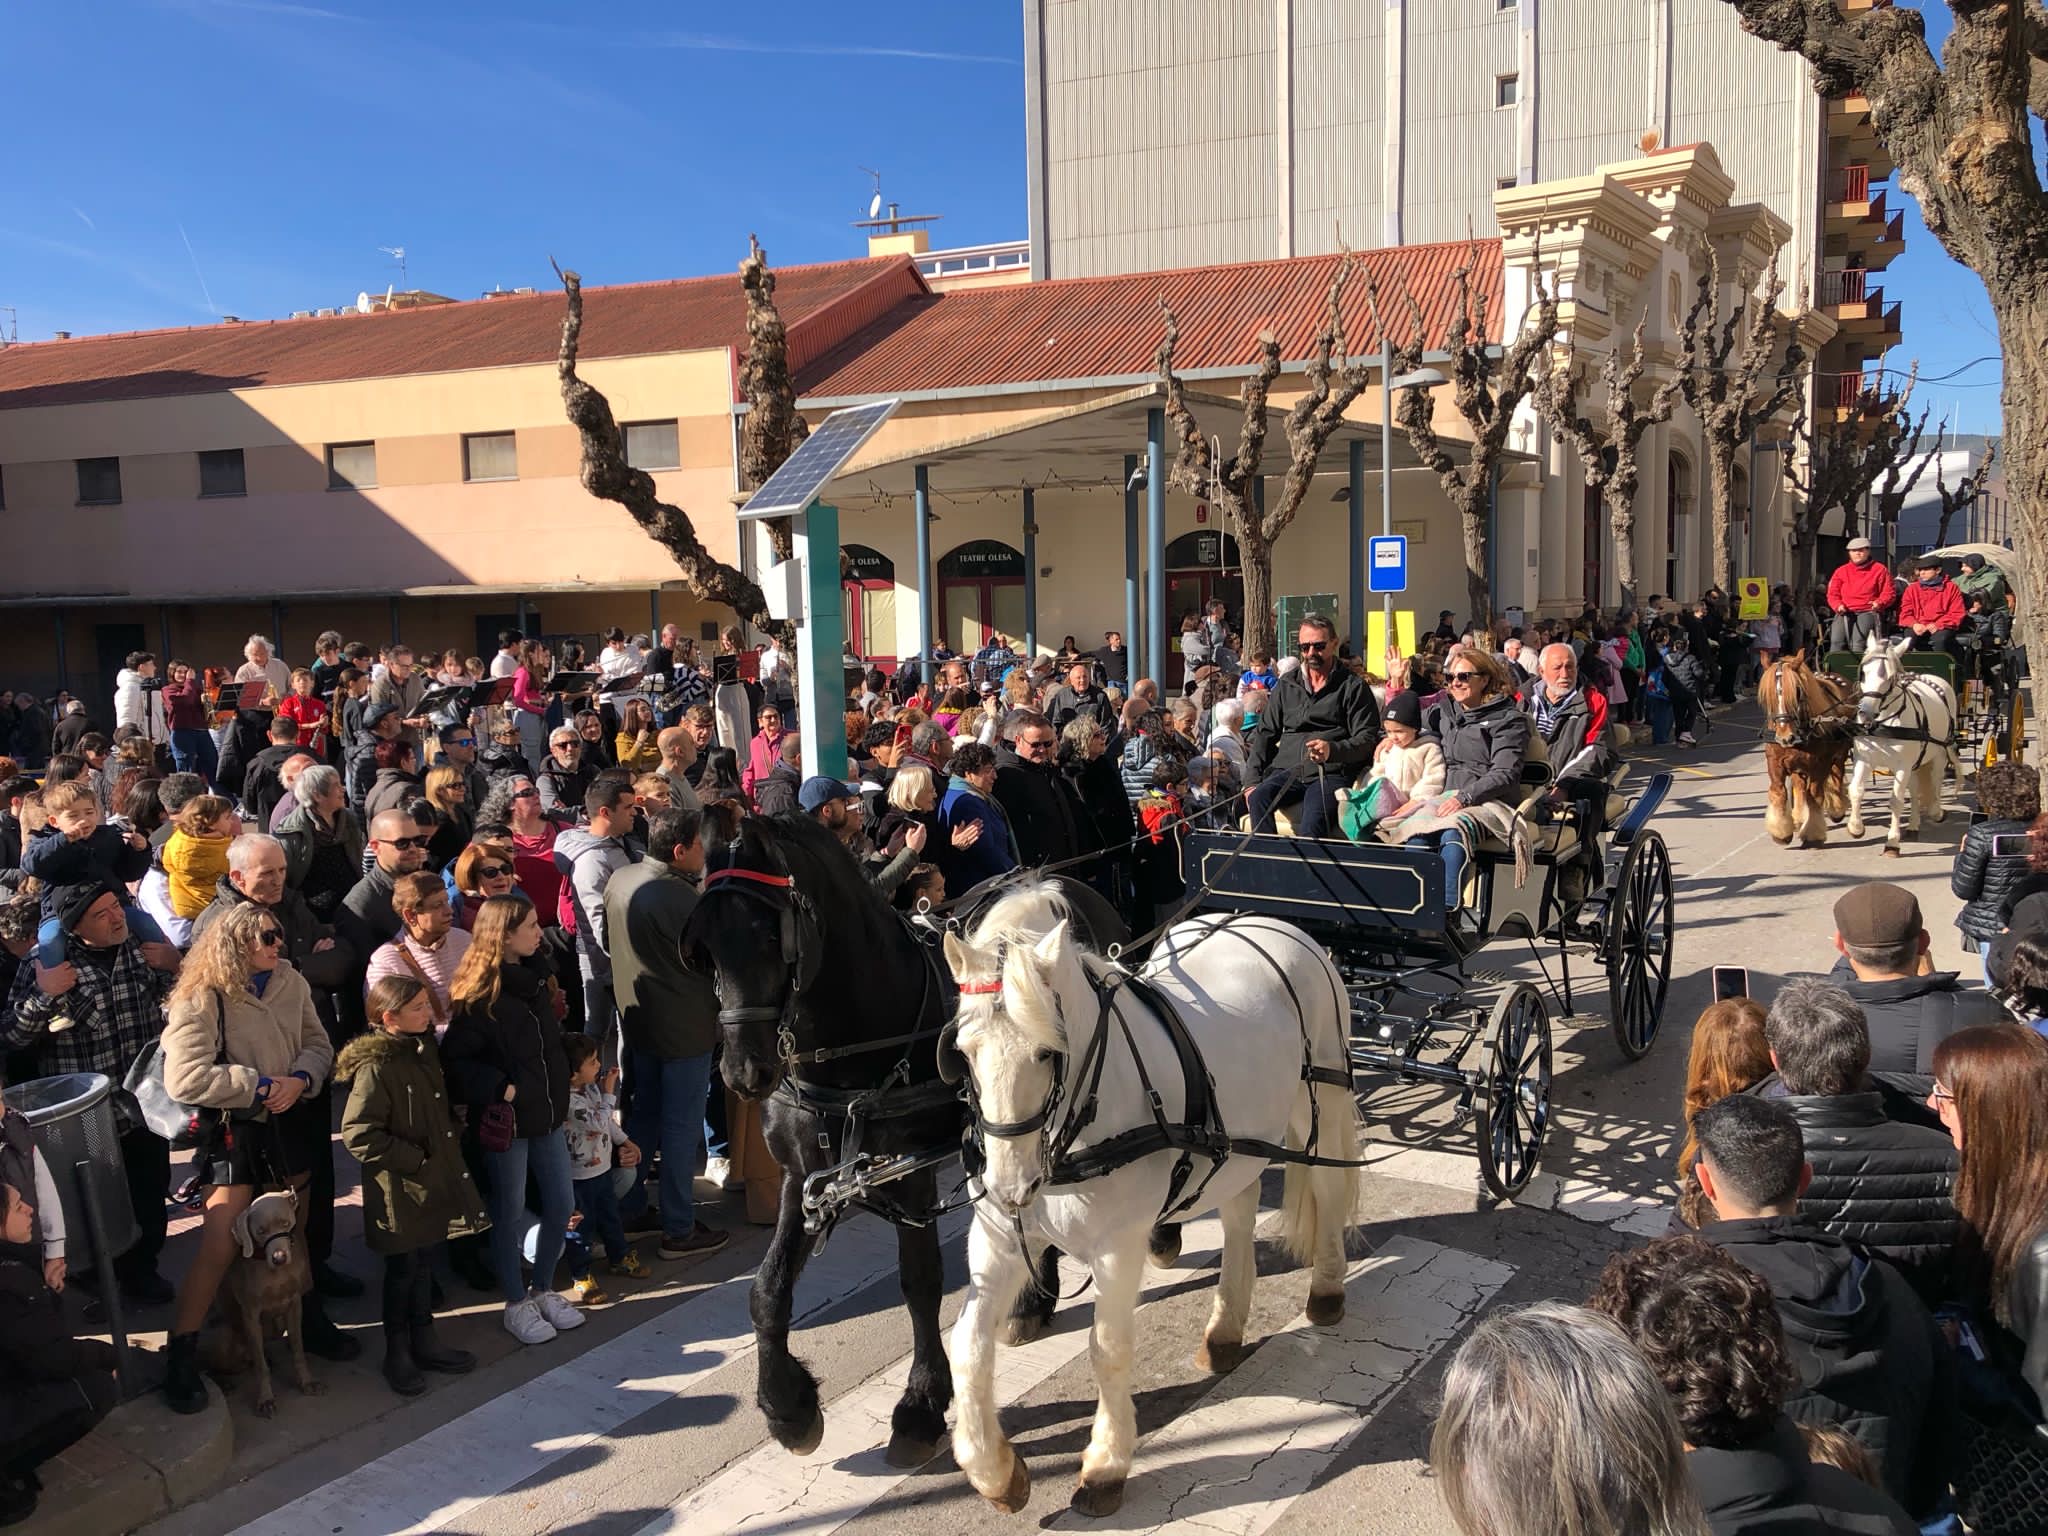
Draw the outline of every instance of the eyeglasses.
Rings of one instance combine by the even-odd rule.
[[[1933,1085],[1926,1099],[1930,1106],[1937,1106],[1943,1103],[1952,1103],[1956,1100],[1953,1092],[1937,1081]]]
[[[1311,641],[1309,642],[1299,642],[1296,648],[1298,653],[1304,655],[1324,652],[1328,649],[1329,641]]]
[[[513,874],[512,869],[506,865],[491,863],[485,863],[478,866],[478,874],[484,878],[500,878]]]
[[[1019,744],[1024,747],[1033,750],[1042,750],[1051,748],[1054,744],[1051,738],[1021,738]]]
[[[535,788],[530,787],[514,791],[511,797],[516,799],[539,798],[539,791]]]
[[[431,837],[409,836],[382,840],[382,845],[404,850],[424,850],[430,846]]]
[[[474,737],[468,738],[455,738],[447,740],[443,745],[447,746],[470,747],[477,745]]]
[[[1470,683],[1475,681],[1481,676],[1478,672],[1468,670],[1448,673],[1447,680],[1451,682],[1459,682]]]
[[[283,943],[284,936],[280,930],[274,929],[264,929],[259,932],[257,941],[266,946],[276,946]]]

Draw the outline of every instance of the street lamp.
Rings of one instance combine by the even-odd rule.
[[[1392,537],[1393,519],[1391,488],[1392,422],[1394,391],[1406,388],[1434,388],[1450,382],[1446,375],[1434,368],[1423,368],[1395,377],[1392,373],[1393,355],[1390,341],[1383,338],[1381,350],[1382,399],[1381,403],[1382,497],[1382,536]],[[1383,594],[1383,623],[1388,646],[1392,647],[1394,639],[1393,616],[1393,593]]]

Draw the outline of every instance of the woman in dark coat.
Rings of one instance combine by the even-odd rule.
[[[74,1339],[57,1293],[49,1286],[36,1232],[36,1217],[28,1196],[9,1184],[0,1184],[0,1524],[14,1524],[31,1518],[41,1486],[35,1470],[91,1430],[118,1401],[112,1346],[94,1339]]]
[[[2035,769],[2021,763],[1998,763],[1981,768],[1977,776],[1977,800],[1985,819],[1970,824],[1956,855],[1951,874],[1951,892],[1964,902],[1955,923],[1988,964],[1990,945],[2006,927],[2006,913],[2022,883],[2031,873],[2032,859],[2028,843],[2021,842],[2041,811],[2039,779]],[[1995,853],[1995,838],[2012,838],[2019,852]]]
[[[1439,818],[1463,816],[1499,831],[1508,822],[1504,810],[1520,797],[1522,767],[1530,737],[1530,718],[1517,704],[1505,666],[1493,655],[1464,646],[1453,647],[1445,663],[1446,696],[1424,713],[1424,733],[1438,739],[1446,761],[1444,794],[1406,809],[1387,824],[1396,828],[1411,814]],[[1459,911],[1462,875],[1470,856],[1464,821],[1437,834],[1445,872],[1445,902],[1447,910]]]
[[[434,1249],[443,1241],[480,1232],[488,1225],[464,1159],[435,1040],[433,995],[419,979],[401,975],[384,978],[371,988],[366,1006],[371,1031],[353,1039],[338,1057],[336,1077],[353,1081],[342,1123],[342,1142],[362,1165],[365,1238],[371,1249],[385,1257],[382,1318],[386,1342],[384,1374],[395,1392],[412,1397],[425,1390],[424,1370],[459,1375],[474,1368],[474,1355],[442,1346],[435,1333],[432,1298]]]
[[[1084,713],[1069,721],[1063,729],[1055,763],[1075,792],[1086,815],[1081,837],[1088,851],[1104,850],[1104,857],[1078,871],[1122,909],[1127,911],[1132,841],[1136,833],[1136,819],[1116,760],[1108,756],[1109,733],[1097,717]]]
[[[540,1344],[583,1322],[582,1316],[553,1286],[574,1201],[570,1157],[563,1130],[569,1111],[570,1073],[550,993],[541,975],[525,964],[542,946],[542,929],[532,904],[522,894],[486,899],[472,930],[472,943],[450,988],[453,1016],[440,1052],[453,1097],[466,1105],[483,1138],[492,1186],[492,1261],[506,1304],[505,1327],[522,1344]],[[539,1189],[540,1207],[531,1291],[521,1275],[522,1236],[528,1175]],[[495,1138],[493,1126],[509,1108],[512,1125]]]

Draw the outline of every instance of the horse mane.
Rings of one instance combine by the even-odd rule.
[[[1053,880],[1034,876],[1015,885],[992,904],[961,940],[974,958],[970,970],[982,977],[992,977],[1002,970],[1005,951],[1032,948],[1061,922],[1071,922],[1075,911]],[[1003,972],[1008,1004],[976,1027],[1001,1029],[1006,1022],[1028,1045],[1066,1049],[1065,1032],[1056,1000],[1033,968],[1025,967],[1022,972]],[[1084,965],[1093,958],[1080,949]]]

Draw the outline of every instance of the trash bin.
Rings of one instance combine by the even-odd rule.
[[[59,1192],[65,1221],[68,1262],[74,1270],[108,1263],[133,1245],[140,1235],[130,1199],[109,1078],[98,1073],[77,1073],[27,1081],[6,1088],[5,1103],[26,1117]],[[111,1251],[104,1255],[95,1253],[80,1172],[90,1180]]]

